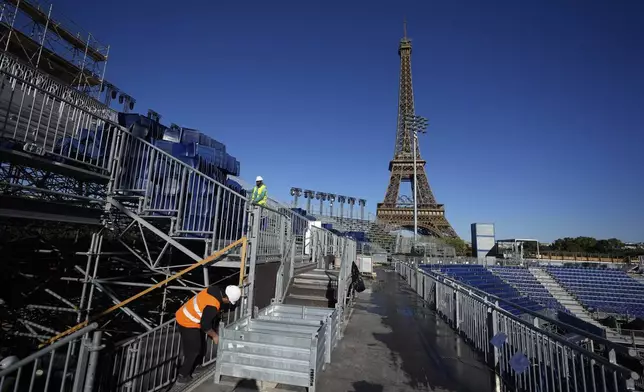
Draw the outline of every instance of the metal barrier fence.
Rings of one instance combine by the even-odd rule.
[[[518,391],[591,391],[614,392],[632,390],[639,375],[616,363],[616,352],[634,355],[633,351],[586,332],[544,317],[537,313],[512,305],[534,318],[532,323],[515,316],[500,307],[499,302],[510,303],[440,275],[421,270],[405,262],[395,261],[395,269],[411,286],[414,290],[478,351],[483,355],[487,363],[501,378],[506,385]],[[562,326],[585,339],[586,348],[566,340],[562,337],[538,327],[538,319]],[[600,347],[604,349],[605,357],[594,353]]]
[[[0,391],[71,391],[75,392],[84,391],[89,392],[94,390],[94,384],[102,335],[101,331],[95,331],[98,325],[94,323],[23,359],[4,370],[0,372]]]

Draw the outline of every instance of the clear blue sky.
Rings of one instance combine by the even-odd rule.
[[[639,0],[427,1],[276,1],[250,0],[245,2],[117,0],[97,3],[91,8],[82,0],[56,0],[55,8],[112,46],[106,78],[136,97],[139,112],[152,108],[163,115],[164,121],[200,129],[221,141],[242,163],[242,177],[249,179],[262,174],[273,196],[286,201],[291,186],[366,198],[370,212],[385,195],[395,135],[399,62],[397,46],[402,34],[402,20],[406,15],[414,48],[412,62],[417,114],[430,118],[429,133],[420,140],[432,189],[458,233],[468,240],[470,222],[495,222],[498,237],[535,237],[545,241],[565,236],[617,237],[629,241],[644,241],[644,2]]]

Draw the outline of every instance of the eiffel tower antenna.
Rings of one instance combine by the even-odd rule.
[[[417,226],[419,230],[435,237],[458,237],[445,216],[444,206],[437,203],[430,187],[425,169],[426,161],[421,158],[416,135],[424,132],[427,126],[427,120],[415,114],[415,108],[411,69],[411,62],[412,44],[407,35],[407,23],[405,18],[403,25],[404,34],[399,44],[398,51],[401,60],[398,111],[398,115],[394,156],[389,164],[390,178],[384,201],[377,206],[377,217],[380,222],[391,223],[406,227]],[[402,201],[410,199],[399,195],[401,182],[409,182],[415,194],[412,206]]]
[[[405,41],[407,38],[407,24],[406,17],[405,16],[403,23],[404,37]]]

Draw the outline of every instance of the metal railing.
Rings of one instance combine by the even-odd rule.
[[[275,293],[274,297],[275,301],[279,303],[283,302],[288,290],[288,288],[294,276],[295,260],[296,249],[295,240],[295,236],[293,236],[290,246],[287,246],[288,251],[285,255],[280,265],[276,278]]]
[[[182,359],[181,344],[176,320],[173,319],[150,331],[121,343],[104,355],[104,361],[110,365],[101,370],[100,391],[151,392],[161,390],[175,381],[177,374],[177,366]],[[232,312],[226,313],[223,322],[227,324],[249,316],[254,306],[255,267],[260,256],[274,255],[281,257],[280,268],[276,277],[276,299],[284,296],[292,279],[297,253],[297,242],[302,243],[301,252],[304,252],[305,245],[300,236],[294,235],[292,229],[293,223],[298,224],[298,216],[291,216],[269,207],[253,206],[248,213],[249,273],[241,304]],[[341,276],[346,276],[339,281],[344,283],[341,299],[345,302],[350,269],[351,254],[355,259],[355,241],[338,237],[326,230],[317,228],[308,228],[312,232],[310,248],[338,252],[338,256],[342,258]],[[216,360],[215,344],[206,337],[206,347],[201,366],[209,366]],[[279,231],[269,225],[274,223],[281,225]],[[327,253],[318,253],[316,257],[322,257]],[[287,246],[282,242],[282,238],[289,242]]]
[[[101,348],[101,332],[96,330],[98,324],[94,323],[23,359],[4,370],[0,372],[0,391],[70,391],[77,392],[82,391],[89,392],[93,390],[98,361],[98,352]]]
[[[175,318],[151,330],[119,344],[111,350],[104,353],[102,360],[105,367],[101,371],[98,386],[99,391],[153,392],[163,389],[175,381],[182,356],[180,335]],[[221,320],[225,325],[232,323],[250,314],[249,301],[250,284],[244,284],[242,297],[239,305],[233,309],[223,313]],[[206,335],[206,342],[200,365],[204,367],[211,365],[216,360],[216,344]]]
[[[107,192],[109,199],[144,219],[169,218],[169,231],[162,234],[169,238],[178,236],[203,240],[210,245],[205,251],[204,257],[237,241],[245,233],[254,233],[250,240],[252,272],[256,263],[275,261],[288,262],[287,255],[292,261],[284,268],[291,273],[282,283],[283,294],[291,278],[294,264],[319,260],[330,253],[339,257],[349,239],[341,239],[326,229],[313,227],[309,221],[285,205],[270,199],[266,207],[253,206],[247,198],[206,175],[200,166],[193,167],[145,140],[134,135],[116,123],[116,113],[109,108],[40,72],[20,63],[8,54],[0,53],[0,116],[2,137],[23,145],[25,151],[56,161],[72,163],[110,177]],[[150,376],[179,353],[162,347],[160,342],[175,335],[172,320],[119,346],[120,350],[111,369],[119,374],[115,379],[120,388],[157,388],[168,383],[168,372]],[[253,289],[248,287],[245,312],[252,308]],[[152,359],[144,347],[154,347],[159,357]],[[153,271],[157,266],[153,259],[148,266]],[[54,344],[33,355],[48,351]],[[68,336],[58,342],[68,342]]]
[[[119,127],[116,123],[116,112],[97,101],[62,83],[56,81],[50,76],[24,64],[6,52],[0,52],[0,137],[20,143],[25,151],[42,156],[51,154],[56,160],[82,164],[86,167],[105,174],[109,168],[114,138]]]
[[[456,330],[468,339],[471,345],[483,355],[488,365],[496,371],[506,385],[518,391],[593,391],[613,392],[632,390],[640,375],[616,363],[616,352],[634,354],[631,350],[589,333],[544,317],[537,313],[512,305],[534,319],[530,322],[501,308],[500,303],[505,301],[445,277],[421,270],[404,262],[395,261],[395,270],[405,278],[414,290]],[[538,327],[538,317],[552,324],[559,324],[579,335],[584,339],[583,345],[573,343],[560,336]],[[605,356],[594,353],[600,346],[604,348]]]

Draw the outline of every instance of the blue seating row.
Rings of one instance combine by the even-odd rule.
[[[513,286],[517,288],[520,293],[527,296],[536,302],[548,308],[569,313],[570,313],[562,304],[553,297],[550,293],[534,276],[527,268],[519,266],[495,266],[489,268],[492,272]]]
[[[596,268],[575,268],[555,266],[549,266],[545,269],[569,292],[584,306],[589,310],[613,314],[644,318],[644,285],[631,277],[624,271],[618,269]]]
[[[515,288],[481,265],[441,265],[427,265],[422,267],[428,269],[439,270],[443,273],[457,280],[503,299],[509,302],[533,311],[539,311],[545,308],[528,297],[523,295]],[[521,315],[522,311],[505,303],[501,303],[500,306],[505,309],[516,315]]]

